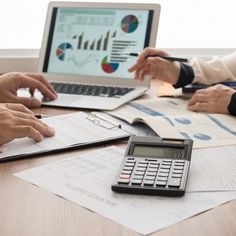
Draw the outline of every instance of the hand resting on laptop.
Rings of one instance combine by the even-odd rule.
[[[47,100],[53,100],[57,98],[57,94],[53,88],[47,80],[42,76],[38,74],[32,73],[19,73],[13,72],[15,73],[10,73],[4,74],[0,76],[0,102],[5,103],[20,103],[28,107],[33,108],[40,107],[41,105],[41,101],[33,97],[35,89],[38,89]],[[17,90],[21,88],[29,88],[29,92],[31,96],[32,97],[21,97],[17,96]]]

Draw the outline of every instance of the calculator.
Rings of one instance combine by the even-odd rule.
[[[113,192],[140,194],[172,196],[180,196],[184,195],[186,187],[190,165],[193,141],[190,139],[171,139],[171,138],[131,136],[129,140],[127,149],[123,160],[115,180],[111,187]]]

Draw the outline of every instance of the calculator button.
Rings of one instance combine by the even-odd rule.
[[[151,159],[145,159],[151,163],[157,163],[157,160]]]
[[[133,176],[133,179],[137,179],[142,180],[143,178],[144,177],[140,175],[137,175]]]
[[[165,159],[161,161],[163,162],[167,162],[172,163],[174,161],[170,159]]]
[[[144,185],[149,186],[153,186],[154,182],[154,180],[145,180],[143,183]]]
[[[146,168],[142,168],[138,167],[137,169],[136,167],[136,171],[141,171],[145,172]]]
[[[134,160],[134,158],[133,157],[129,157],[126,159],[130,160]]]
[[[133,159],[129,159],[128,157],[127,162],[132,163],[137,162]]]
[[[149,176],[156,176],[157,173],[155,172],[147,172],[146,175]]]
[[[160,163],[160,161],[156,160],[155,161],[151,160],[150,162],[149,160],[149,165],[159,165]]]
[[[119,179],[118,182],[118,184],[129,184],[130,180],[131,179]]]
[[[171,178],[170,180],[169,178],[168,186],[173,187],[180,187],[181,182],[181,178]]]
[[[175,163],[180,163],[184,164],[186,162],[183,160],[176,160]]]
[[[165,181],[166,182],[168,178],[169,177],[159,177],[158,175],[157,180],[158,181]]]
[[[166,182],[164,181],[156,181],[156,186],[166,186]]]
[[[131,182],[132,185],[141,185],[142,181],[143,180],[133,179]]]
[[[155,161],[157,162],[149,162],[149,165],[155,165],[155,166],[160,164],[160,161]]]
[[[159,164],[153,165],[155,164],[151,164],[150,163],[149,168],[158,168],[159,166]]]
[[[135,163],[125,163],[125,167],[134,167]]]
[[[183,170],[184,168],[184,166],[174,166],[174,170]]]
[[[139,161],[138,164],[148,164],[148,161]]]
[[[138,175],[144,175],[146,173],[143,171],[135,171],[135,173],[133,174]]]
[[[147,176],[146,175],[145,180],[153,180],[154,181],[156,177],[154,176]]]
[[[173,170],[172,173],[175,174],[182,174],[183,172],[183,170]]]
[[[148,172],[157,172],[158,170],[158,168],[148,168]]]
[[[161,165],[161,169],[170,169],[172,167],[169,165]]]
[[[128,171],[132,171],[133,169],[133,167],[126,167],[126,165],[123,169],[123,170]]]
[[[160,168],[159,173],[169,173],[170,169],[161,169]]]
[[[130,177],[130,175],[126,175],[122,174],[120,175],[120,179],[129,179]]]
[[[146,169],[147,168],[147,164],[138,164],[138,166],[136,167],[141,168],[145,168]]]
[[[129,175],[133,172],[131,171],[124,171],[124,170],[120,173],[125,175],[127,174]]]
[[[186,164],[182,163],[175,163],[174,166],[184,166]]]
[[[158,176],[163,177],[168,177],[169,175],[169,173],[158,173]]]
[[[175,178],[182,178],[182,174],[172,174],[172,176],[170,177]]]

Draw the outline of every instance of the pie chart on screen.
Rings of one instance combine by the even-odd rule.
[[[102,68],[105,73],[113,73],[118,69],[119,65],[119,63],[112,63],[108,62],[108,56],[105,56],[102,61],[101,66]]]
[[[139,24],[138,19],[136,16],[132,15],[128,15],[124,17],[121,22],[121,28],[124,32],[129,33],[130,33],[134,32],[137,28]]]
[[[72,45],[69,43],[62,43],[57,47],[56,51],[56,55],[59,60],[64,61],[65,59],[65,54],[67,49],[73,49]]]

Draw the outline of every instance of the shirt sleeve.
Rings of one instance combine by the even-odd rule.
[[[217,57],[213,57],[210,61],[206,61],[200,58],[193,58],[190,63],[193,69],[194,73],[194,78],[193,82],[203,83],[208,85],[217,83],[228,80],[235,81],[236,81],[236,52],[233,53],[221,58]]]

